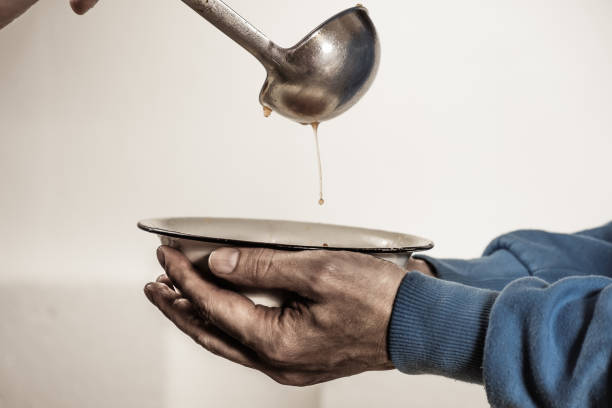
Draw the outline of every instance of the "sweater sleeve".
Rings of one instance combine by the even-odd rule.
[[[501,292],[491,310],[484,351],[484,382],[490,404],[497,407],[597,407],[612,406],[612,395],[609,386],[612,378],[612,279],[600,276],[566,278],[551,284],[536,278],[525,278],[512,283]]]
[[[593,274],[603,274],[612,277],[612,271],[601,270],[600,265],[612,265],[612,222],[601,227],[572,234],[564,234],[535,230],[522,230],[503,235],[493,240],[486,248],[481,258],[471,260],[449,259],[438,259],[422,255],[416,256],[430,263],[439,278],[476,287],[498,290],[502,289],[511,282],[522,277],[537,277],[549,283],[553,283],[561,279],[572,276],[583,276]]]
[[[520,279],[510,284],[501,293],[432,278],[411,271],[404,279],[397,295],[390,323],[388,349],[393,362],[399,370],[411,374],[427,373],[447,376],[459,380],[484,383],[490,403],[496,407],[602,407],[612,405],[612,392],[608,391],[612,378],[612,301],[612,279],[600,276],[570,277],[551,284],[534,277]]]
[[[612,358],[612,282],[612,223],[603,227],[570,235],[533,231],[519,231],[499,237],[490,244],[482,258],[474,260],[445,260],[427,259],[436,269],[438,280],[412,272],[407,274],[398,290],[389,326],[388,347],[391,359],[398,369],[409,374],[430,373],[465,381],[484,383],[491,405],[502,407],[586,407],[612,406]]]
[[[391,360],[400,371],[409,374],[435,374],[470,382],[482,383],[482,365],[486,331],[489,323],[490,310],[497,296],[497,292],[475,288],[456,283],[428,277],[418,272],[409,272],[403,280],[396,296],[388,331],[388,349]]]

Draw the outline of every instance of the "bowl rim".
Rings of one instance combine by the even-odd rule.
[[[166,218],[153,218],[142,220],[137,223],[137,227],[144,231],[158,235],[181,239],[225,245],[234,247],[259,248],[266,248],[289,251],[319,250],[336,251],[344,251],[364,253],[379,253],[394,254],[420,252],[429,250],[433,248],[435,244],[431,240],[410,234],[396,233],[389,231],[327,223],[317,223],[285,220],[267,219],[245,218],[205,217],[168,217]],[[410,246],[406,247],[346,247],[287,244],[214,237],[185,233],[147,225],[156,222],[175,219],[196,219],[246,221],[279,222],[285,222],[315,225],[320,225],[344,228],[351,228],[368,230],[374,232],[392,233],[424,241],[423,245]]]

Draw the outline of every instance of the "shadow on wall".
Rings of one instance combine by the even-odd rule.
[[[165,373],[164,340],[151,333],[162,333],[165,323],[134,287],[72,287],[57,285],[21,285],[11,286],[0,286],[0,344],[2,348],[0,355],[0,407],[44,407],[48,408],[93,407],[164,407],[164,383]]]

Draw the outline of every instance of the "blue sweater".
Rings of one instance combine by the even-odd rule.
[[[411,374],[429,373],[484,384],[490,404],[497,407],[612,407],[612,222],[602,227],[573,234],[557,234],[533,230],[517,231],[497,238],[486,249],[482,258],[471,260],[441,260],[422,256],[435,270],[438,280],[410,271],[404,279],[397,294],[389,328],[388,348],[392,361],[399,370]]]

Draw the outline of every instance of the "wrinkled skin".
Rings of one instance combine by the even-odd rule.
[[[169,247],[159,247],[158,258],[166,273],[145,287],[146,296],[179,328],[207,350],[237,363],[259,370],[281,384],[300,386],[310,385],[371,370],[384,370],[393,368],[386,349],[388,324],[396,292],[406,271],[389,262],[358,253],[321,251],[286,252],[263,249],[221,249],[214,252],[209,259],[209,271],[197,271],[182,253]],[[287,290],[296,295],[279,309],[257,305],[242,295],[226,288],[225,282],[240,286]],[[414,260],[409,269],[431,274],[425,262]],[[232,259],[236,261],[232,271]]]
[[[34,4],[38,1],[36,0],[0,0],[0,30],[22,14]],[[96,4],[99,0],[70,0],[70,4],[75,13],[83,15]]]

